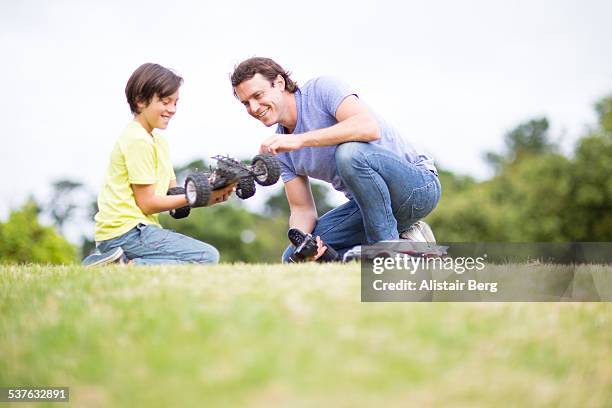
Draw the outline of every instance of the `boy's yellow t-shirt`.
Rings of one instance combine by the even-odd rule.
[[[98,197],[98,206],[99,210],[95,217],[96,224],[95,231],[95,241],[102,241],[115,238],[127,232],[140,223],[147,225],[151,224],[159,226],[158,214],[146,215],[137,206],[131,184],[155,184],[155,196],[166,196],[170,181],[176,179],[169,155],[168,145],[164,137],[154,132],[152,137],[137,121],[133,121],[125,129],[118,139],[112,151],[103,188]]]

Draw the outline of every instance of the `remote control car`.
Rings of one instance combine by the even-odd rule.
[[[185,194],[190,207],[201,207],[207,205],[211,195],[211,191],[225,187],[236,182],[236,195],[243,200],[255,195],[255,183],[265,186],[273,185],[278,181],[280,174],[280,166],[277,159],[272,154],[261,154],[254,157],[250,166],[235,159],[219,155],[211,157],[217,161],[217,168],[207,172],[197,171],[188,175],[185,182]]]

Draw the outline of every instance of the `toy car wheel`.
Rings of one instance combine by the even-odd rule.
[[[242,199],[246,199],[252,197],[255,193],[256,188],[255,183],[253,178],[247,177],[248,178],[243,178],[238,181],[236,188],[236,195]]]
[[[202,207],[208,204],[211,194],[211,187],[209,181],[208,174],[203,172],[195,172],[188,175],[185,182],[185,194],[190,207]]]
[[[277,159],[272,154],[261,154],[254,157],[252,161],[253,168],[255,175],[255,181],[262,186],[268,186],[277,182],[280,175],[280,166]]]
[[[180,219],[188,217],[190,213],[190,206],[185,206],[183,207],[169,210],[169,215],[176,219]],[[178,187],[173,187],[168,190],[167,195],[185,195],[185,188],[176,186]]]

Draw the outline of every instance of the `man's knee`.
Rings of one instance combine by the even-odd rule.
[[[350,170],[353,165],[354,164],[360,161],[364,158],[362,151],[367,144],[360,142],[348,142],[340,144],[336,149],[335,154],[335,159],[337,168],[339,173],[351,174]]]

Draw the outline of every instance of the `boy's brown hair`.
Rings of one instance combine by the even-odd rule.
[[[169,96],[176,92],[183,83],[183,78],[174,73],[173,71],[160,65],[152,63],[145,63],[135,70],[130,77],[126,85],[125,90],[127,101],[133,114],[139,114],[138,103],[144,103],[148,105],[156,94],[160,99]]]

